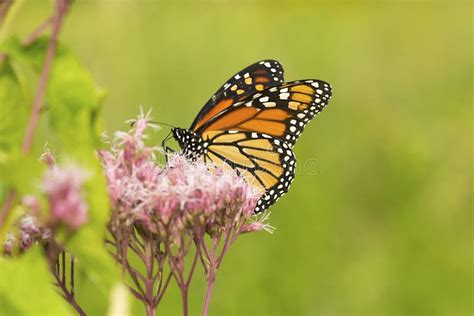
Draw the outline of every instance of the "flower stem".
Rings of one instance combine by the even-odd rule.
[[[187,316],[188,314],[188,290],[187,286],[184,286],[181,290],[182,301],[183,305],[183,316]]]
[[[10,190],[12,191],[9,191],[4,203],[1,208],[0,213],[0,229],[2,228],[4,223],[7,222],[8,217],[10,213],[10,209],[11,209],[14,203],[17,196],[16,191],[14,190]]]
[[[205,316],[207,315],[210,302],[215,282],[217,271],[220,267],[224,256],[232,244],[235,240],[238,229],[236,231],[233,226],[229,225],[226,229],[223,246],[220,254],[216,257],[219,244],[221,243],[221,236],[217,237],[213,240],[213,248],[211,252],[208,251],[205,243],[203,240],[202,245],[208,256],[209,266],[207,276],[207,284],[206,295],[202,315]]]
[[[64,18],[69,8],[69,0],[57,0],[56,6],[57,8],[57,14],[54,19],[54,23],[52,25],[52,31],[47,50],[43,68],[40,75],[38,87],[34,100],[31,113],[28,124],[26,133],[23,142],[23,152],[27,153],[30,151],[35,130],[37,125],[42,104],[47,84],[51,70],[57,46],[58,37],[63,23]]]
[[[26,46],[30,45],[37,40],[40,35],[48,28],[53,21],[54,23],[54,16],[50,17],[41,24],[27,37],[22,41],[22,46]]]
[[[154,308],[153,304],[148,304],[147,302],[146,307],[146,315],[149,316],[155,316],[155,306]]]
[[[215,272],[215,268],[212,263],[212,266],[209,267],[209,271],[207,285],[205,300],[202,315],[206,316],[208,312],[208,309],[215,281],[215,276],[216,278]]]
[[[77,302],[75,298],[74,285],[74,259],[71,255],[70,268],[70,290],[67,286],[66,273],[67,268],[66,265],[66,252],[59,249],[57,245],[52,243],[46,250],[46,255],[49,260],[50,270],[55,280],[57,285],[61,291],[62,296],[77,312],[81,316],[87,315]]]
[[[144,302],[146,306],[147,316],[155,316],[155,307],[154,300],[155,302],[154,293],[154,289],[155,279],[153,278],[153,274],[154,260],[155,256],[153,251],[153,247],[152,240],[146,238],[144,242],[145,250],[144,254],[145,258],[146,275],[146,279],[144,280],[145,286],[145,293]]]

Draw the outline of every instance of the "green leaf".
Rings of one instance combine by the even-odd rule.
[[[70,49],[61,43],[58,43],[46,91],[45,99],[46,107],[49,111],[52,127],[64,150],[70,153],[87,148],[96,147],[101,144],[100,137],[102,130],[101,106],[106,94],[104,90],[96,86],[90,72],[82,66],[80,62]],[[0,51],[4,52],[15,61],[39,74],[43,66],[49,39],[43,36],[27,47],[21,45],[20,41],[16,38],[10,38],[0,46]]]
[[[14,188],[18,194],[18,196],[22,196],[26,194],[30,194],[37,193],[39,188],[39,184],[41,180],[41,177],[45,169],[45,166],[38,157],[34,157],[30,155],[26,155],[19,151],[14,151],[6,159],[0,162],[0,173],[2,176],[1,182],[8,187]]]
[[[119,269],[104,247],[104,240],[110,209],[106,184],[101,164],[97,156],[97,147],[101,145],[102,121],[102,102],[105,96],[105,92],[96,86],[92,76],[88,70],[82,66],[77,57],[64,45],[59,42],[49,78],[45,96],[45,100],[53,134],[53,142],[58,144],[57,158],[62,161],[70,161],[78,165],[92,176],[85,185],[85,196],[89,206],[88,223],[76,232],[67,242],[66,246],[69,252],[77,258],[76,289],[77,300],[87,314],[96,315],[103,315],[107,312],[111,288],[120,280]],[[1,47],[11,58],[34,73],[39,74],[43,66],[45,54],[48,44],[48,38],[42,38],[27,47],[23,47],[18,40],[11,39]]]
[[[46,95],[46,99],[50,108],[51,120],[52,126],[60,140],[61,146],[68,152],[77,152],[77,150],[93,148],[100,144],[101,103],[103,99],[103,91],[96,86],[90,72],[85,69],[71,51],[63,45],[58,45],[55,61],[54,61]]]
[[[13,59],[31,68],[35,72],[39,74],[43,67],[45,56],[49,41],[48,37],[41,37],[31,44],[27,46],[23,46],[19,38],[15,37],[10,37],[4,42],[0,46],[0,50]]]
[[[49,315],[54,316],[75,315],[72,309],[60,296],[56,291],[53,284],[53,279],[39,246],[34,246],[22,256],[18,258],[0,258],[0,315]]]
[[[22,139],[24,135],[29,112],[24,92],[22,89],[20,82],[11,64],[7,59],[2,63],[0,63],[0,163],[10,151],[21,146]]]

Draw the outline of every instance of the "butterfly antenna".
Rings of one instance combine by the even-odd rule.
[[[162,125],[167,126],[172,128],[176,128],[176,126],[166,123],[162,122],[154,121],[150,121],[148,122],[154,124],[158,125]]]
[[[166,123],[162,122],[154,121],[149,121],[147,122],[153,124],[158,125],[162,125],[167,126],[172,128],[176,128],[176,126]],[[132,121],[130,126],[133,127],[134,127],[134,126],[136,122],[136,120],[134,120]]]

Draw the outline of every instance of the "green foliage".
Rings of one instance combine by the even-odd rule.
[[[34,157],[30,155],[25,155],[23,152],[15,151],[10,153],[0,165],[0,173],[3,175],[1,180],[5,186],[15,189],[19,196],[22,196],[28,194],[37,193],[39,185],[39,180],[45,169],[44,164],[39,161],[38,157]]]
[[[20,39],[16,37],[9,37],[5,42],[0,45],[1,50],[6,53],[9,57],[22,63],[26,66],[31,68],[31,70],[39,74],[42,69],[45,57],[45,53],[48,46],[48,38],[44,37],[37,40],[31,44],[27,46],[22,45]]]
[[[90,176],[85,187],[85,195],[89,206],[88,223],[72,236],[63,236],[69,252],[77,258],[76,292],[79,303],[86,312],[92,314],[105,314],[109,300],[109,292],[118,279],[119,274],[112,258],[106,253],[103,244],[109,212],[108,195],[101,165],[96,154],[102,130],[101,104],[104,98],[104,91],[97,88],[91,75],[67,47],[59,42],[52,67],[45,95],[45,106],[41,119],[48,116],[51,128],[51,136],[47,140],[57,145],[55,153],[60,163],[75,163],[82,167]],[[0,140],[1,148],[8,148],[19,145],[25,129],[25,119],[28,113],[20,81],[16,79],[15,73],[9,63],[5,63],[0,74],[0,100],[5,100],[2,110],[2,119],[6,120],[5,131]],[[4,186],[17,189],[20,197],[24,194],[34,192],[44,168],[35,155],[26,156],[18,153],[5,154],[0,169],[5,176],[2,180]],[[18,40],[10,39],[2,47],[12,61],[19,64],[20,71],[31,71],[37,75],[41,72],[49,39],[43,37],[27,47],[22,46]],[[14,118],[18,118],[17,129],[13,128]]]
[[[10,152],[18,149],[20,145],[24,134],[29,111],[29,106],[27,105],[25,93],[22,88],[21,83],[10,61],[7,60],[0,64],[0,164],[6,159],[6,155]]]
[[[104,93],[103,90],[97,88],[90,73],[84,68],[70,50],[63,45],[59,45],[51,73],[51,79],[49,82],[46,95],[48,105],[51,109],[51,120],[52,126],[59,138],[62,148],[67,152],[73,152],[81,151],[85,149],[94,149],[100,142],[101,122],[100,111]]]
[[[46,108],[49,112],[52,127],[64,151],[77,153],[87,148],[92,148],[100,144],[100,133],[102,132],[101,105],[105,95],[104,91],[96,86],[90,72],[85,69],[75,55],[63,44],[59,43],[57,48],[46,91]],[[38,75],[42,69],[49,38],[44,37],[25,47],[15,38],[11,38],[1,47],[6,53],[24,66],[30,67]]]
[[[53,278],[49,271],[46,261],[39,246],[35,246],[18,259],[0,258],[0,315],[9,316],[9,315],[22,316],[40,315],[57,316],[75,315],[75,313],[60,296],[56,293],[56,289],[52,286],[53,282]]]

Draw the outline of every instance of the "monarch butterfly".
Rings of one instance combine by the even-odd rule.
[[[198,114],[189,129],[175,128],[171,130],[183,153],[193,159],[203,157],[204,161],[235,170],[250,184],[261,189],[263,193],[258,202],[254,212],[256,214],[265,210],[285,194],[294,178],[296,161],[292,148],[308,122],[326,106],[331,96],[331,86],[322,80],[301,80],[284,83],[282,66],[276,60],[262,60],[245,68],[229,79],[210,99]]]

